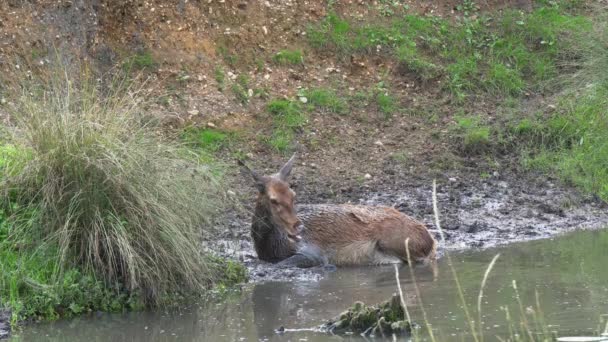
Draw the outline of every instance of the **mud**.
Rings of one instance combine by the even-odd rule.
[[[506,172],[502,174],[496,172],[483,179],[470,170],[461,170],[437,179],[437,196],[445,242],[440,242],[439,249],[440,257],[445,250],[480,249],[519,241],[546,238],[578,229],[600,229],[608,226],[608,206],[593,196],[583,194],[546,176],[533,174]],[[318,187],[313,184],[304,187],[303,180],[310,177],[305,172],[299,174],[295,171],[294,182],[299,189],[297,203],[352,203],[393,206],[402,212],[424,222],[440,241],[440,234],[434,223],[432,200],[432,178],[427,175],[385,179],[385,183],[374,188],[366,187],[346,187],[340,193],[329,196],[326,192],[328,187]],[[249,234],[250,219],[245,212],[231,214],[230,228],[225,230],[221,240],[212,242],[213,250],[224,256],[235,258],[243,262],[250,271],[250,281],[283,280],[295,279],[302,280],[318,280],[331,270],[320,268],[306,269],[280,268],[257,259]],[[253,188],[244,186],[243,191],[256,192]]]
[[[5,339],[9,337],[11,332],[11,328],[10,323],[11,314],[9,310],[1,309],[0,307],[0,339]]]

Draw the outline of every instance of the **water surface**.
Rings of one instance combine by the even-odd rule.
[[[372,303],[384,301],[397,291],[393,266],[377,267],[344,268],[328,274],[319,281],[271,282],[245,285],[242,291],[219,302],[200,303],[186,310],[168,313],[134,313],[86,317],[26,327],[15,339],[26,341],[147,341],[151,340],[174,341],[344,341],[344,339],[311,331],[287,332],[280,336],[273,331],[282,326],[289,329],[311,328],[340,313],[357,300]],[[546,325],[559,336],[584,335],[597,335],[608,313],[608,230],[600,231],[583,231],[556,238],[522,243],[481,251],[469,251],[451,254],[454,268],[458,275],[473,319],[477,320],[476,302],[481,280],[488,264],[497,253],[501,254],[487,282],[482,311],[485,341],[491,341],[510,336],[509,325],[505,317],[507,309],[516,325],[520,320],[520,309],[513,286],[515,280],[527,320],[534,330],[532,315],[541,316],[536,304],[537,292]],[[441,340],[472,340],[448,262],[445,257],[439,261],[436,274],[428,267],[417,267],[414,272],[421,297],[417,298],[409,268],[404,266],[399,269],[409,309],[415,321],[424,323],[422,312],[424,308],[435,335]],[[426,335],[425,328],[420,328],[420,335]],[[358,337],[351,337],[345,340],[363,340]]]

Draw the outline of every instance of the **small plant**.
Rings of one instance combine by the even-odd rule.
[[[228,144],[229,140],[229,135],[226,133],[219,130],[213,129],[202,129],[190,128],[185,130],[184,137],[186,141],[192,143],[201,148],[208,151],[214,152],[224,147]]]
[[[280,153],[285,154],[290,151],[291,144],[294,138],[294,134],[290,131],[285,129],[276,129],[273,133],[269,141],[269,145],[276,151]]]
[[[231,89],[233,93],[236,98],[241,104],[246,105],[249,101],[249,97],[248,90],[238,83],[233,83],[231,87]]]
[[[138,70],[150,70],[156,68],[157,63],[155,61],[153,57],[149,51],[142,51],[127,59],[127,61],[123,64],[125,68],[129,70],[133,69]]]
[[[303,54],[301,50],[280,50],[273,58],[274,62],[280,65],[299,65],[304,63],[304,59]]]
[[[335,13],[331,11],[319,25],[309,27],[308,32],[309,43],[316,49],[332,48],[342,52],[350,51],[348,34],[350,33],[350,24],[345,20],[341,18]]]
[[[394,97],[390,93],[384,83],[385,82],[381,82],[376,85],[375,92],[375,99],[379,109],[381,113],[383,113],[385,119],[390,118],[396,110],[397,108]]]
[[[440,68],[419,54],[414,42],[410,42],[401,46],[396,50],[397,58],[404,69],[416,74],[419,79],[424,80],[428,80],[439,76]]]
[[[225,73],[222,67],[218,65],[214,68],[214,77],[217,83],[217,86],[219,91],[223,91],[225,87]]]
[[[344,114],[347,109],[347,105],[346,101],[341,98],[337,95],[335,91],[329,89],[323,88],[313,88],[311,89],[307,89],[301,92],[300,94],[305,97],[310,104],[318,108],[324,109],[330,112],[338,114]]]
[[[272,101],[268,104],[267,109],[273,115],[275,124],[278,126],[281,126],[291,128],[297,128],[303,126],[306,121],[306,118],[302,112],[300,103],[298,101],[290,100],[284,100],[278,99]]]
[[[490,146],[490,134],[491,132],[489,127],[481,125],[479,117],[473,116],[462,116],[456,118],[457,124],[456,130],[458,133],[462,143],[463,150],[468,153],[479,153],[487,150]]]
[[[231,88],[233,93],[239,102],[244,105],[248,103],[250,98],[249,93],[249,79],[246,74],[240,74],[236,79]]]
[[[290,149],[295,136],[295,131],[301,129],[307,121],[306,115],[302,112],[301,105],[299,101],[283,99],[276,99],[269,102],[267,106],[267,111],[273,116],[273,132],[271,137],[267,141],[272,148],[278,152],[283,153],[288,152]]]
[[[394,153],[391,157],[394,161],[400,164],[405,165],[406,165],[409,159],[408,154],[404,151],[401,151]]]

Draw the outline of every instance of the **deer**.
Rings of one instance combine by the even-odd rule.
[[[251,169],[239,160],[244,172],[253,178],[258,191],[251,227],[251,235],[258,258],[264,261],[289,266],[305,268],[317,266],[347,266],[391,264],[434,260],[437,243],[425,225],[391,207],[344,204],[305,204],[295,205],[296,194],[287,181],[293,167],[296,155],[294,154],[280,169],[276,174],[265,176]]]

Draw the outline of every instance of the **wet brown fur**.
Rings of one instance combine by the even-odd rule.
[[[409,238],[410,257],[415,261],[419,261],[434,255],[435,241],[424,225],[394,209],[387,207],[344,205],[303,205],[298,208],[298,217],[303,222],[302,240],[318,245],[326,254],[330,262],[336,265],[349,265],[391,263],[391,257],[407,262],[407,252],[405,246],[405,240]]]

